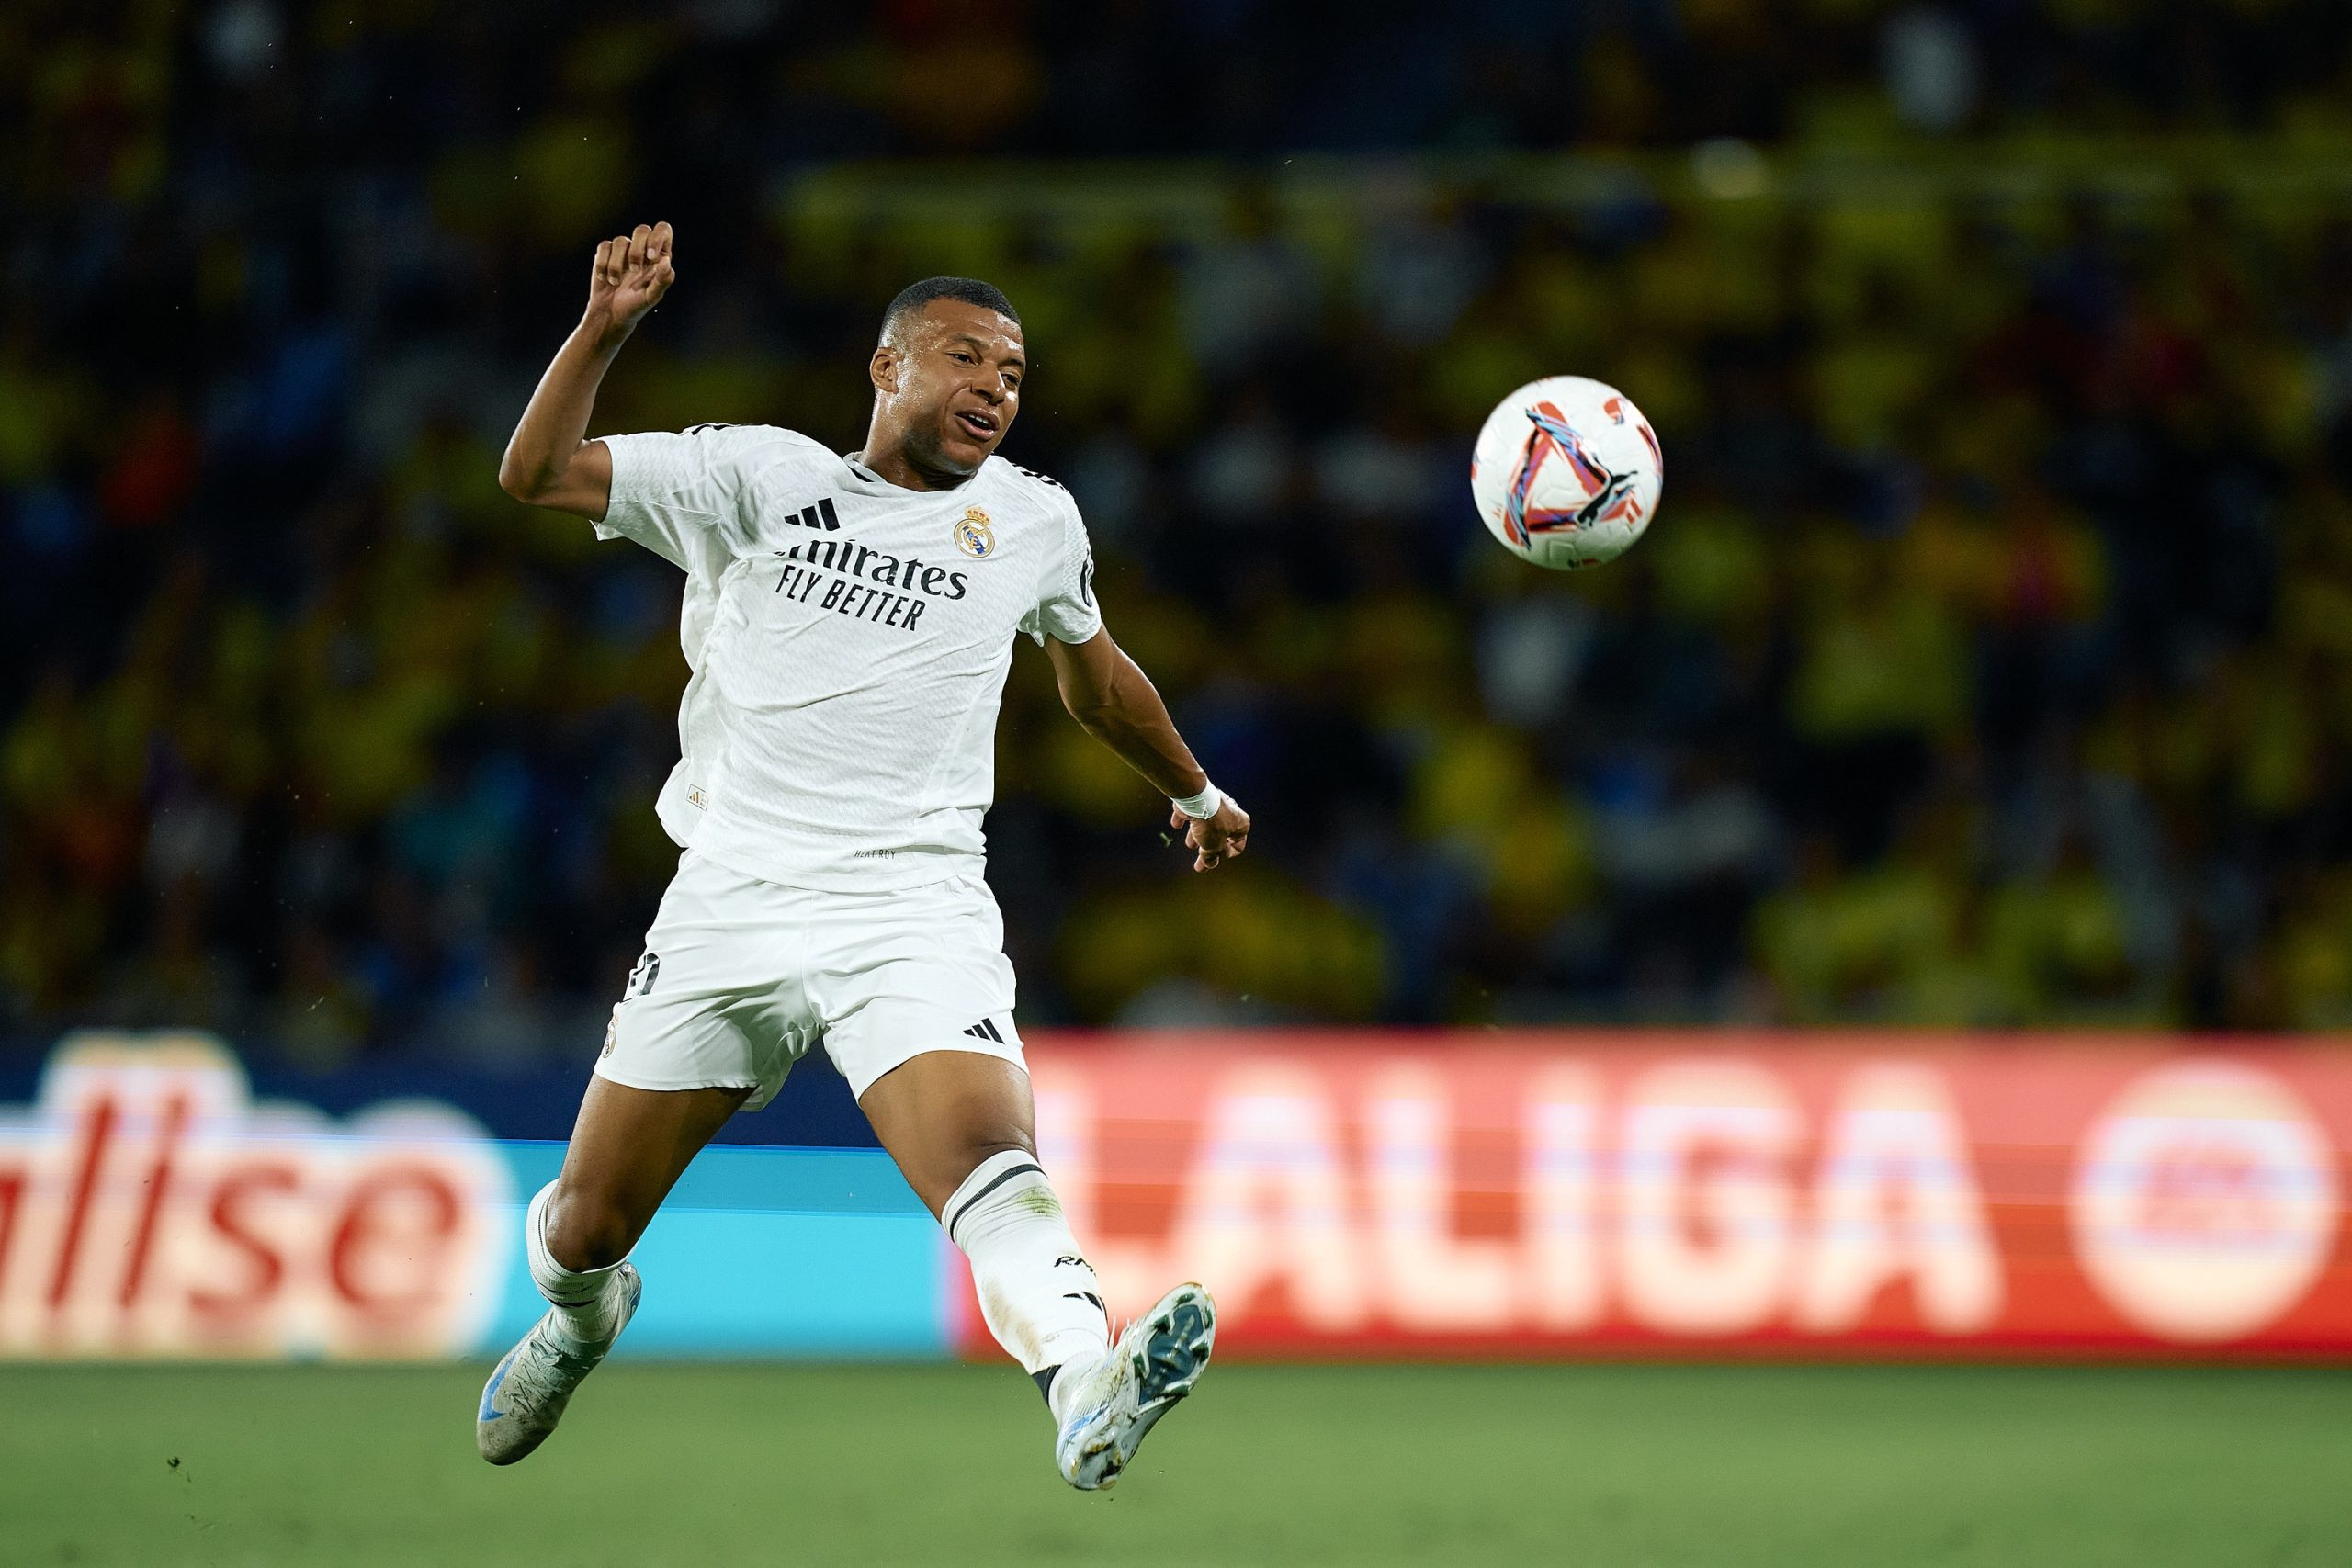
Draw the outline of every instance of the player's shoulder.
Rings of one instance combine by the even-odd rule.
[[[774,425],[707,423],[687,426],[681,434],[705,444],[714,451],[746,459],[757,458],[771,460],[835,460],[836,455],[823,444],[797,431]]]
[[[1073,496],[1060,481],[1046,474],[992,454],[983,470],[996,493],[1045,515],[1076,520],[1079,513]]]

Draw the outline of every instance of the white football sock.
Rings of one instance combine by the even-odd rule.
[[[966,1179],[942,1210],[942,1224],[970,1261],[982,1315],[994,1338],[1034,1376],[1057,1367],[1097,1359],[1109,1347],[1109,1324],[1095,1273],[1080,1251],[1052,1186],[1032,1155],[1009,1150],[988,1158]]]
[[[551,1257],[546,1239],[547,1209],[556,1184],[552,1181],[537,1193],[527,1207],[525,1229],[529,1272],[537,1289],[550,1303],[566,1335],[582,1345],[594,1345],[612,1337],[614,1314],[606,1304],[605,1286],[619,1262],[598,1269],[576,1270],[564,1267]]]

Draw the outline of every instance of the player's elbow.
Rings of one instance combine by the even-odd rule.
[[[1099,733],[1107,728],[1115,727],[1122,708],[1114,690],[1107,688],[1075,690],[1065,688],[1061,694],[1064,707],[1071,718],[1091,733]]]
[[[503,457],[498,473],[498,483],[503,491],[518,502],[536,504],[552,489],[552,481],[543,471],[521,461],[511,448]]]
[[[1131,694],[1125,674],[1125,660],[1101,634],[1084,645],[1053,644],[1057,694],[1068,715],[1090,733],[1101,737],[1105,731],[1124,728],[1132,713]]]

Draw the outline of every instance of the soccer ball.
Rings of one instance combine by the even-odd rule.
[[[1564,375],[1532,382],[1512,392],[1489,414],[1477,438],[1471,470],[1472,491],[1480,515],[1494,536],[1515,554],[1547,569],[1572,570],[1612,560],[1643,534],[1656,511],[1662,485],[1662,453],[1653,428],[1630,400],[1603,382]]]

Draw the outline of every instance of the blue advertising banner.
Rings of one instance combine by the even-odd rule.
[[[876,1150],[715,1145],[703,1153],[688,1169],[632,1256],[646,1280],[642,1303],[616,1356],[769,1356],[913,1359],[950,1353],[951,1248],[887,1155]],[[515,1246],[484,1347],[505,1348],[546,1310]],[[553,1178],[561,1161],[561,1144],[501,1143],[520,1201]],[[497,1224],[519,1238],[522,1201],[505,1208]]]

